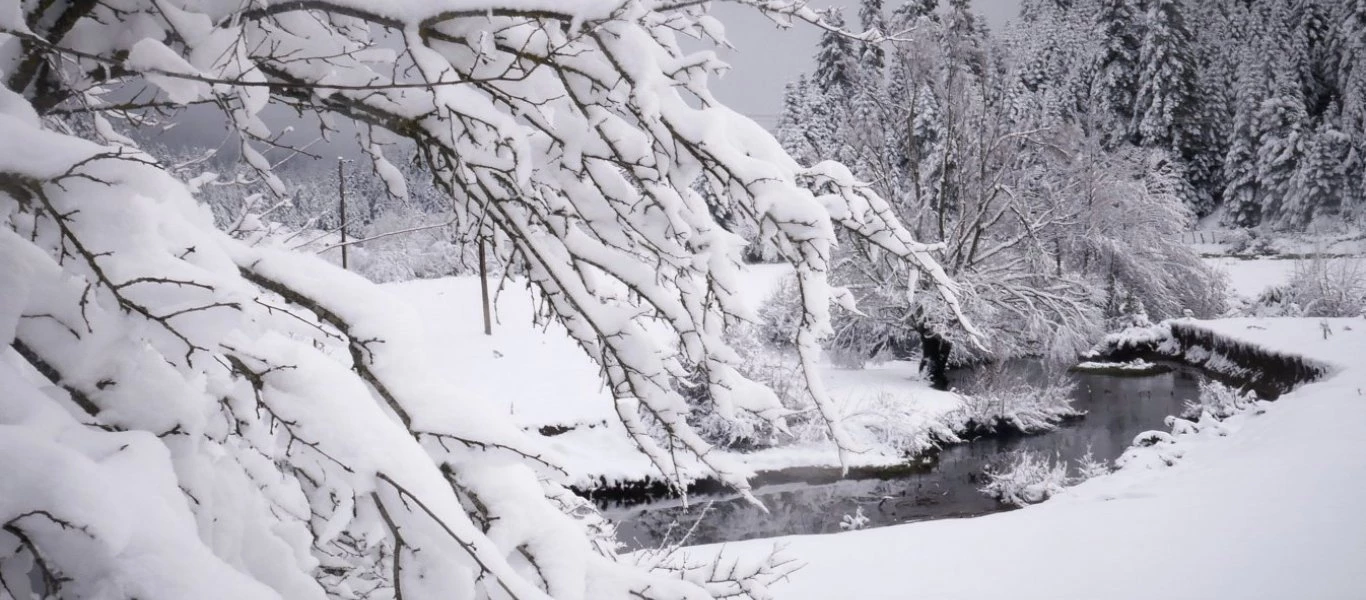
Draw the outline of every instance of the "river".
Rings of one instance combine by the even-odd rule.
[[[869,528],[930,519],[974,516],[1011,509],[980,493],[985,469],[1006,461],[1014,451],[1029,450],[1075,462],[1089,451],[1094,459],[1109,463],[1122,454],[1140,432],[1165,428],[1165,417],[1180,413],[1185,403],[1196,399],[1202,375],[1192,369],[1178,368],[1168,373],[1138,377],[1077,373],[1070,374],[1076,383],[1073,406],[1087,414],[1052,431],[1035,435],[993,435],[957,444],[919,459],[915,469],[902,469],[894,478],[846,480],[821,485],[787,484],[757,488],[755,493],[768,509],[768,513],[735,496],[693,496],[686,507],[677,499],[640,504],[603,506],[605,515],[618,524],[618,537],[630,550],[676,541],[687,531],[687,544],[703,544],[788,535],[837,532],[844,517],[862,509]]]

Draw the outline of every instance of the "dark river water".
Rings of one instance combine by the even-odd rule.
[[[1185,402],[1198,398],[1199,372],[1179,368],[1166,374],[1139,377],[1119,377],[1091,374],[1070,374],[1076,383],[1073,407],[1086,412],[1085,416],[1044,434],[987,437],[951,446],[921,460],[914,472],[886,479],[845,480],[823,485],[787,484],[758,488],[754,492],[769,510],[767,514],[735,496],[692,496],[688,507],[674,499],[630,506],[604,505],[604,513],[618,524],[618,538],[631,550],[675,541],[690,529],[686,543],[692,545],[798,534],[837,532],[845,515],[853,515],[861,507],[869,528],[922,520],[980,515],[1010,509],[981,493],[984,469],[1004,462],[1017,450],[1031,450],[1072,462],[1089,452],[1094,459],[1110,463],[1127,449],[1137,434],[1154,429],[1165,430],[1164,418],[1181,412]]]

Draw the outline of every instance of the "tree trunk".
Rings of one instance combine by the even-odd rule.
[[[936,334],[921,330],[921,337],[922,355],[920,365],[920,372],[930,383],[933,389],[946,391],[950,388],[947,374],[949,359],[952,348],[951,342]]]

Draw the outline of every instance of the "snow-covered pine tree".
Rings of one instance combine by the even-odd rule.
[[[1316,217],[1339,214],[1355,173],[1353,167],[1351,137],[1337,129],[1332,121],[1324,121],[1318,128],[1305,134],[1301,154],[1302,158],[1289,182],[1280,223],[1301,228],[1313,222]]]
[[[939,0],[904,0],[893,10],[891,20],[893,34],[910,33],[924,21],[936,22],[939,18],[937,11],[939,4]]]
[[[1199,150],[1197,91],[1198,87],[1193,41],[1184,16],[1184,8],[1178,0],[1152,0],[1149,4],[1139,56],[1138,89],[1136,96],[1132,129],[1141,146],[1167,150],[1173,159],[1181,163],[1180,172],[1188,174],[1187,160]],[[1186,198],[1186,202],[1203,203],[1199,198]]]
[[[1299,170],[1307,140],[1306,128],[1308,120],[1301,87],[1292,62],[1285,53],[1270,57],[1270,84],[1267,97],[1261,101],[1256,114],[1259,144],[1256,160],[1257,184],[1260,197],[1259,204],[1263,221],[1285,224],[1298,224],[1287,211],[1289,197],[1294,194],[1292,177]]]
[[[1366,217],[1366,0],[1350,0],[1339,5],[1333,14],[1336,27],[1331,55],[1336,62],[1335,68],[1340,100],[1336,128],[1349,137],[1349,152],[1342,168],[1349,174],[1342,191],[1344,209],[1358,218]]]
[[[1266,57],[1256,45],[1249,44],[1243,48],[1234,93],[1234,114],[1228,150],[1223,164],[1225,185],[1223,196],[1226,222],[1243,227],[1257,226],[1262,219],[1261,193],[1257,171],[1257,163],[1262,141],[1262,127],[1259,119],[1261,104],[1270,91],[1265,63]]]
[[[1142,40],[1142,23],[1138,8],[1129,0],[1101,0],[1094,27],[1101,47],[1095,62],[1095,76],[1092,95],[1097,126],[1101,128],[1102,138],[1108,149],[1137,140],[1134,125],[1134,111],[1138,88],[1138,73]]]
[[[831,102],[843,109],[849,106],[854,87],[858,84],[860,67],[861,43],[842,33],[845,23],[842,10],[837,7],[828,9],[823,14],[823,19],[831,28],[823,31],[819,40],[812,80],[816,88]]]
[[[884,16],[883,0],[860,0],[859,9],[859,20],[864,33],[876,33],[878,37],[886,36],[888,32]],[[859,61],[864,77],[882,78],[885,64],[885,50],[882,43],[864,42],[860,46]]]
[[[1329,109],[1337,96],[1336,63],[1332,56],[1333,30],[1329,6],[1322,0],[1295,0],[1289,11],[1293,26],[1293,35],[1295,42],[1295,51],[1308,117],[1317,123]]]
[[[818,137],[812,135],[811,130],[815,116],[811,112],[812,104],[808,97],[812,90],[806,75],[802,74],[797,80],[788,82],[784,88],[783,105],[778,121],[776,137],[787,153],[796,159],[808,162],[816,160],[819,155],[816,141]]]

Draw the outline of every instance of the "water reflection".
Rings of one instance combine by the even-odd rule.
[[[619,539],[630,548],[650,547],[678,539],[689,529],[689,544],[711,543],[787,535],[837,532],[844,515],[851,515],[861,507],[870,527],[930,519],[979,515],[1008,509],[980,493],[984,468],[999,462],[1015,450],[1033,450],[1074,462],[1090,451],[1095,459],[1108,462],[1118,457],[1141,431],[1163,428],[1164,417],[1180,413],[1185,402],[1197,398],[1201,374],[1180,368],[1172,372],[1144,377],[1119,377],[1077,373],[1074,407],[1087,412],[1085,417],[1055,431],[1039,435],[980,439],[948,448],[927,459],[933,463],[927,472],[886,480],[851,480],[822,485],[791,484],[759,488],[756,493],[771,512],[766,514],[736,497],[693,498],[688,508],[677,501],[664,501],[628,507],[607,505],[604,512],[618,524]]]

